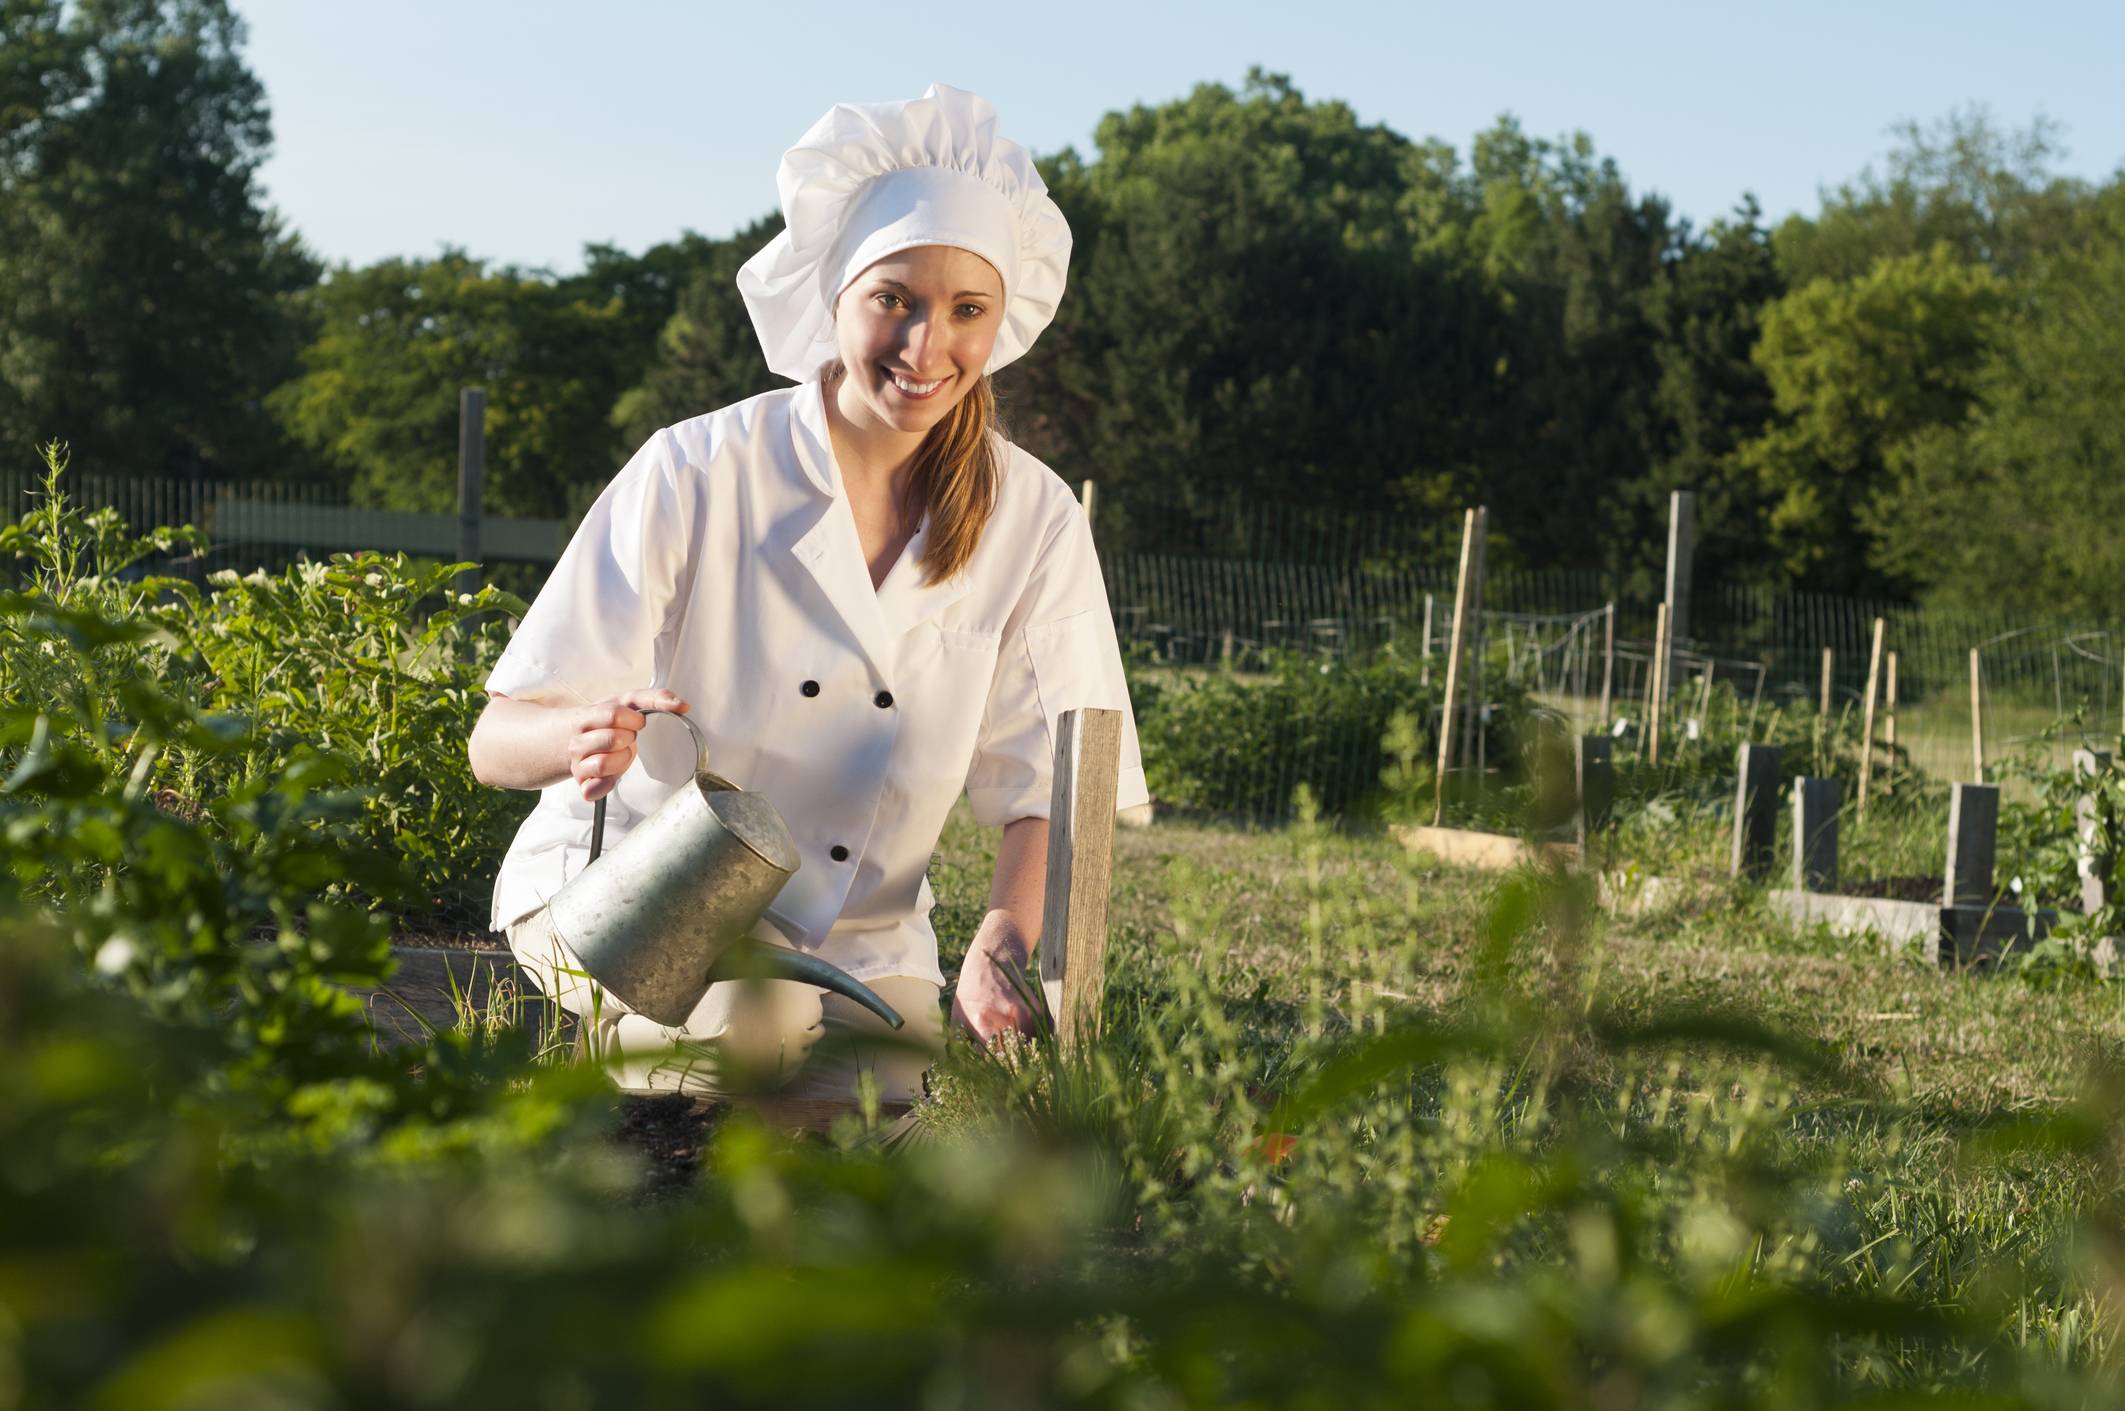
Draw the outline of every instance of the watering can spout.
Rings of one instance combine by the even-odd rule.
[[[896,1031],[904,1027],[904,1018],[871,989],[832,964],[810,954],[745,939],[729,946],[710,968],[708,978],[711,983],[751,978],[794,981],[827,989],[865,1006]]]

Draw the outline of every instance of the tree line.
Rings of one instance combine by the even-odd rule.
[[[1585,134],[1541,139],[1504,117],[1468,146],[1410,138],[1257,69],[1242,82],[1103,117],[1090,153],[1054,153],[1041,167],[1076,236],[1069,296],[1034,352],[998,379],[1011,434],[1068,477],[1097,477],[1119,532],[1148,540],[1240,505],[1451,528],[1461,505],[1489,504],[1494,565],[1601,570],[1627,595],[1657,581],[1668,491],[1697,490],[1703,562],[1731,581],[1973,603],[2108,620],[2125,552],[2125,176],[2094,184],[2059,175],[2055,129],[2004,130],[1978,107],[1901,128],[1884,160],[1823,194],[1819,211],[1768,225],[1752,198],[1700,229],[1630,182]],[[651,430],[771,387],[733,283],[737,266],[778,229],[773,213],[723,239],[688,232],[639,252],[594,244],[573,275],[495,264],[461,250],[328,269],[264,202],[256,175],[272,136],[265,93],[242,59],[243,25],[222,0],[11,0],[0,11],[0,439],[23,461],[54,436],[100,472],[323,479],[376,506],[438,510],[454,503],[457,388],[488,388],[489,505],[502,514],[576,514]]]

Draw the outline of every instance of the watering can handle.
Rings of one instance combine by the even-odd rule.
[[[700,727],[687,715],[660,709],[645,709],[641,712],[646,715],[670,715],[685,725],[694,738],[697,753],[696,768],[697,773],[709,772],[708,742]],[[601,856],[606,814],[606,797],[601,796],[595,803],[588,861],[595,862]]]

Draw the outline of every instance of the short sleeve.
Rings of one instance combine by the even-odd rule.
[[[1050,817],[1055,745],[1061,715],[1074,708],[1107,708],[1121,710],[1124,719],[1116,809],[1126,809],[1148,801],[1136,729],[1117,639],[1089,525],[1073,503],[1064,498],[1049,522],[1024,592],[1006,627],[966,788],[975,819],[985,826],[1002,826],[1020,818]]]
[[[701,542],[704,496],[669,431],[660,431],[644,444],[592,505],[487,679],[488,692],[551,704],[586,704],[658,682],[665,629],[686,588],[695,545]]]

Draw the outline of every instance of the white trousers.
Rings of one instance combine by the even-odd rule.
[[[608,1066],[618,1087],[629,1092],[678,1092],[706,1098],[778,1088],[793,1098],[854,1101],[866,1073],[880,1102],[908,1103],[921,1095],[924,1071],[944,1047],[939,986],[921,977],[889,976],[865,982],[905,1020],[905,1028],[894,1032],[872,1012],[846,997],[792,980],[748,980],[713,983],[683,1024],[669,1027],[633,1011],[590,978],[541,910],[507,927],[509,949],[545,994],[576,1017],[590,1058]]]

